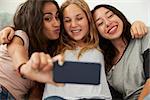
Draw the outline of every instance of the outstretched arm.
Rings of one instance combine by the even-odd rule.
[[[60,57],[62,56],[58,55],[52,58],[47,54],[46,54],[42,52],[36,52],[31,55],[30,60],[28,57],[28,51],[24,46],[22,39],[19,37],[15,36],[12,41],[8,46],[8,52],[10,56],[11,56],[16,70],[18,70],[24,77],[29,79],[32,80],[39,81],[37,82],[49,83],[53,84],[52,76],[52,72],[53,62],[62,58]]]

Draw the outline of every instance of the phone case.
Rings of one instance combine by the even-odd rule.
[[[55,82],[62,83],[68,83],[83,84],[89,84],[96,85],[100,84],[101,64],[97,63],[93,63],[81,62],[75,62],[65,61],[63,66],[58,65],[58,64],[56,61],[54,64],[54,69],[53,74],[54,78],[53,76]]]

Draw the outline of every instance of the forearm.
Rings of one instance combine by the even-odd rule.
[[[9,54],[12,58],[12,60],[14,64],[15,69],[17,69],[17,68],[19,65],[28,61],[28,49],[27,51],[23,45],[23,43],[21,39],[18,41],[19,40],[15,38],[17,37],[15,37],[12,42],[12,43],[8,45],[8,52]]]
[[[150,77],[146,82],[142,91],[141,92],[140,96],[139,96],[138,100],[144,100],[144,96],[145,98],[150,92]]]

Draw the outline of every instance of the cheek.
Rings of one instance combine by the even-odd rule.
[[[69,32],[69,24],[64,24],[64,28],[67,33]]]
[[[96,29],[98,29],[99,33],[104,34],[104,28],[101,26],[100,26]]]
[[[104,28],[103,27],[99,27],[98,30],[99,34],[103,37],[105,37],[105,33],[106,35]]]
[[[49,30],[53,27],[51,27],[51,23],[49,22],[45,22],[43,23],[43,27],[45,30]]]
[[[90,27],[88,21],[85,21],[81,23],[83,27],[82,28],[84,29],[85,33],[88,33],[90,29],[88,28]]]

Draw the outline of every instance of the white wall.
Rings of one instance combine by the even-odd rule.
[[[124,13],[126,17],[127,17],[130,22],[132,22],[136,20],[140,20],[144,22],[145,24],[146,22],[146,25],[150,26],[150,7],[148,7],[149,2],[147,1],[149,0],[85,0],[89,5],[92,10],[96,5],[101,4],[109,4],[114,6]],[[58,1],[61,5],[61,3],[66,0],[55,0]]]
[[[146,22],[146,25],[150,26],[150,7],[148,7],[149,2],[147,1],[149,0],[85,0],[89,5],[92,10],[94,6],[95,7],[97,4],[101,4],[104,3],[113,5],[124,13],[129,20],[130,21],[132,22],[136,20],[142,20],[145,24]],[[0,0],[0,12],[5,12],[14,13],[18,5],[23,2],[27,0]],[[61,3],[65,1],[66,0],[56,0],[61,6]]]
[[[0,0],[0,12],[3,12],[14,13],[19,4],[23,3],[23,2],[27,0]]]

